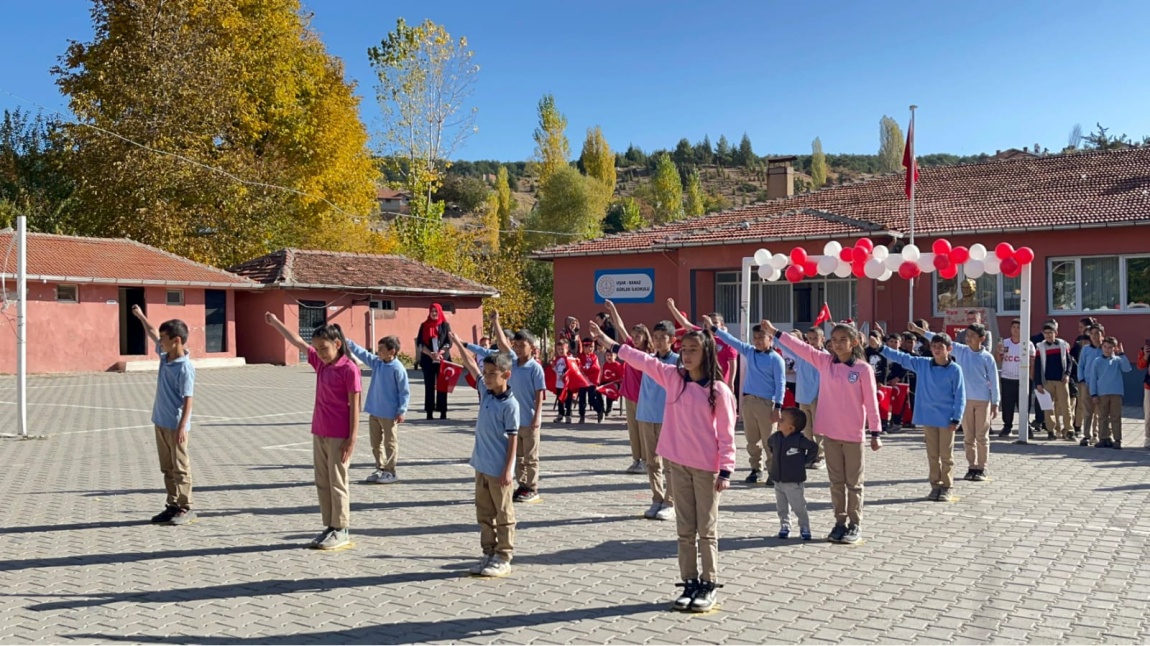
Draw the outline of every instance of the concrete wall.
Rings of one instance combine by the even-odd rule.
[[[563,259],[554,262],[554,295],[556,320],[552,330],[561,329],[567,316],[576,316],[580,322],[581,329],[586,330],[588,321],[597,313],[606,309],[603,304],[595,302],[595,271],[602,269],[654,269],[654,303],[618,303],[620,314],[628,325],[645,322],[649,326],[660,320],[669,318],[666,302],[666,298],[675,298],[681,309],[688,309],[690,305],[690,291],[689,274],[683,277],[674,252]]]

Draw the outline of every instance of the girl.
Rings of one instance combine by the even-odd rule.
[[[565,324],[565,328],[560,332],[560,336],[571,344],[577,347],[580,342],[580,328],[578,320],[573,316],[567,316]]]
[[[860,332],[847,324],[838,324],[832,329],[829,353],[821,352],[803,341],[777,330],[768,319],[760,323],[763,330],[776,337],[781,345],[817,369],[820,377],[819,414],[814,421],[814,434],[824,437],[825,460],[831,487],[831,494],[836,523],[829,536],[831,542],[856,543],[862,540],[860,527],[863,496],[863,441],[866,428],[870,430],[872,451],[881,449],[881,425],[873,370],[864,358]]]
[[[638,369],[659,383],[668,393],[657,453],[669,463],[672,489],[676,497],[679,569],[684,590],[674,603],[675,610],[698,612],[710,610],[716,602],[718,546],[717,534],[719,494],[728,488],[730,475],[735,466],[735,397],[723,378],[718,364],[716,345],[710,332],[688,331],[682,341],[682,351],[677,365],[666,365],[657,358],[632,347],[615,344],[592,322],[591,333],[600,343],[616,352],[622,361]],[[701,573],[696,555],[701,555],[702,569]]]
[[[312,424],[315,481],[325,530],[309,544],[314,549],[332,550],[349,547],[350,504],[348,467],[355,445],[359,419],[361,384],[360,371],[354,362],[340,326],[335,324],[326,324],[315,328],[310,345],[289,329],[272,313],[267,312],[264,319],[290,343],[306,353],[310,364],[316,372],[317,382]]]
[[[439,412],[440,419],[446,419],[447,407],[447,392],[437,392],[436,385],[442,360],[451,361],[450,351],[451,345],[450,337],[451,329],[445,318],[442,306],[438,303],[433,303],[429,309],[428,317],[421,325],[415,342],[417,355],[424,379],[425,400],[424,407],[427,420],[432,420],[435,411]]]
[[[564,339],[559,337],[556,344],[556,356],[552,363],[556,378],[555,392],[558,400],[559,413],[555,423],[571,423],[571,413],[576,394],[588,383],[579,368],[577,359],[571,355],[572,345]]]
[[[641,435],[636,413],[642,378],[642,372],[628,364],[624,364],[624,371],[622,385],[620,392],[625,404],[625,410],[633,463],[625,472],[629,474],[642,474],[648,472],[642,451]],[[653,352],[650,330],[643,324],[636,324],[622,342],[643,352],[649,354]],[[605,304],[608,308],[610,318],[615,324],[618,330],[627,330],[613,303],[608,299]]]

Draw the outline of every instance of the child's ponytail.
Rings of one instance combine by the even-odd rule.
[[[353,358],[348,344],[340,326],[334,323],[320,325],[316,327],[313,332],[312,339],[317,338],[332,342],[339,342],[342,354],[349,359]]]

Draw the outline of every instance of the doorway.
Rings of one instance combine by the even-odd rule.
[[[205,335],[206,353],[218,353],[227,351],[227,292],[223,290],[210,290],[205,290]]]
[[[305,300],[299,302],[299,335],[303,341],[310,344],[315,329],[327,323],[326,301],[315,301]],[[307,351],[300,351],[300,361],[307,361]]]
[[[133,306],[138,305],[146,316],[147,312],[144,288],[132,287],[119,287],[120,343],[120,355],[148,355],[148,343],[146,330],[143,325],[131,312]]]

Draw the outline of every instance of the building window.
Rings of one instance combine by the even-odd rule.
[[[766,318],[783,327],[798,326],[806,327],[812,324],[823,304],[827,303],[835,320],[857,319],[857,282],[855,278],[840,279],[835,277],[808,279],[793,285],[786,281],[765,282],[752,273],[751,296],[749,307],[749,320],[753,323]],[[715,272],[715,310],[721,313],[730,328],[737,329],[740,321],[739,301],[740,297],[739,289],[740,272]]]
[[[394,311],[396,308],[393,300],[372,299],[370,302],[370,308],[374,310],[387,310]]]
[[[1010,278],[1000,274],[993,275],[985,274],[977,279],[963,278],[962,283],[961,305],[959,305],[957,290],[959,283],[958,279],[943,279],[937,273],[932,273],[934,284],[934,317],[944,317],[944,310],[954,307],[974,307],[994,309],[998,314],[1016,314],[1020,312],[1021,290],[1021,277]]]
[[[57,285],[56,290],[56,301],[64,303],[78,303],[78,285]]]
[[[454,302],[443,301],[445,302],[441,302],[441,306],[444,312],[449,313],[455,313],[456,311]]]
[[[171,306],[182,306],[185,304],[184,297],[184,290],[166,290],[166,305]]]
[[[1071,258],[1055,258],[1048,261],[1049,279],[1048,300],[1051,312],[1072,313],[1095,313],[1101,311],[1143,310],[1150,307],[1150,255],[1130,255],[1126,256],[1102,256]]]

